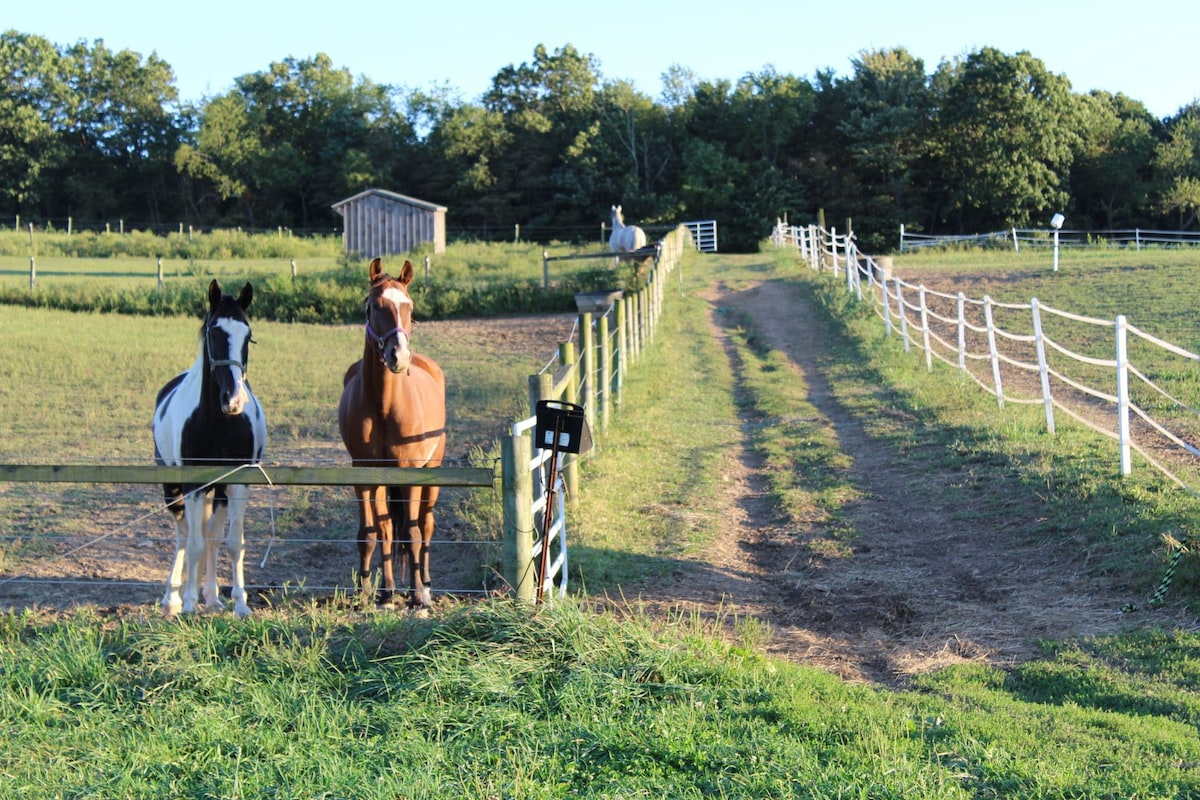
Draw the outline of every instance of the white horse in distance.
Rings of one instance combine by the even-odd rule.
[[[645,233],[639,226],[626,226],[623,221],[621,206],[614,205],[611,209],[612,232],[609,241],[610,249],[613,253],[634,252],[646,246],[648,240]]]

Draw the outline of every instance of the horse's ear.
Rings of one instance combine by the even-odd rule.
[[[411,261],[406,260],[401,271],[398,281],[404,286],[406,286],[412,281],[415,271]]]
[[[381,259],[377,257],[370,262],[369,271],[369,280],[373,283],[379,278],[382,273]]]
[[[215,310],[215,309],[221,298],[222,294],[220,286],[217,280],[215,278],[210,282],[209,291],[209,296],[210,310]]]
[[[247,282],[243,287],[238,298],[238,304],[242,309],[244,311],[248,309],[251,304],[253,296],[253,289],[251,283]]]

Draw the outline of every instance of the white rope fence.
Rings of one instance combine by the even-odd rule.
[[[1131,474],[1133,452],[1184,490],[1200,495],[1200,410],[1200,399],[1184,399],[1189,390],[1193,393],[1199,355],[1138,329],[1121,313],[1113,319],[1102,319],[1053,308],[1034,299],[1024,303],[998,302],[989,297],[971,298],[904,282],[876,259],[857,251],[853,237],[812,226],[789,226],[779,223],[770,235],[775,246],[795,248],[812,270],[834,273],[860,301],[870,303],[890,335],[899,335],[906,351],[919,350],[931,371],[935,359],[963,373],[995,398],[998,404],[1042,404],[1048,433],[1054,433],[1057,412],[1117,442],[1120,474]]]

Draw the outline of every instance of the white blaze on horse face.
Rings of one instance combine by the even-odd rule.
[[[250,328],[242,322],[227,318],[222,318],[215,321],[215,326],[225,332],[228,339],[229,349],[226,358],[239,362],[228,365],[233,379],[233,385],[228,394],[222,393],[221,404],[223,413],[231,415],[241,414],[249,400],[241,358],[251,334]]]
[[[386,343],[383,354],[383,359],[389,370],[396,373],[407,370],[411,364],[412,354],[409,345],[408,329],[410,325],[412,300],[405,292],[398,288],[390,286],[381,293],[381,298],[394,308],[399,330],[394,338]]]

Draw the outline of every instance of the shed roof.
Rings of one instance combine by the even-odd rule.
[[[335,203],[330,206],[341,214],[343,208],[365,197],[373,195],[397,202],[431,211],[447,211],[447,207],[401,194],[381,189],[369,189]]]

